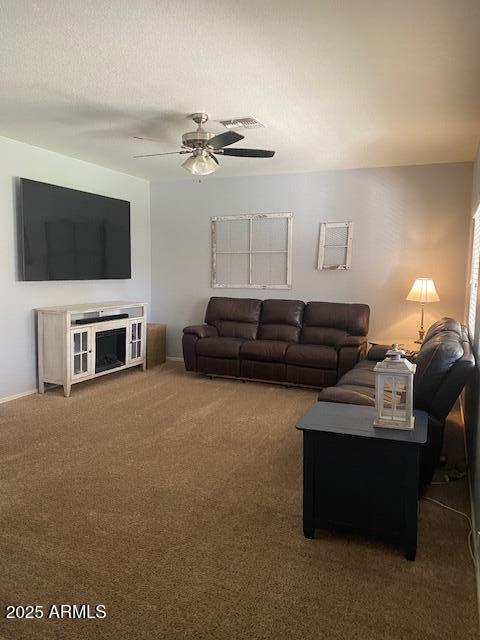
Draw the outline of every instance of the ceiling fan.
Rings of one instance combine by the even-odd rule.
[[[275,151],[243,148],[225,148],[245,138],[244,136],[232,130],[216,135],[204,130],[203,125],[208,121],[208,115],[204,113],[195,113],[190,117],[197,125],[197,131],[182,134],[182,149],[178,151],[161,153],[148,154],[133,156],[135,158],[151,157],[178,154],[189,154],[189,158],[181,166],[194,175],[207,175],[219,169],[219,163],[215,155],[221,155],[239,157],[266,158],[274,156]]]

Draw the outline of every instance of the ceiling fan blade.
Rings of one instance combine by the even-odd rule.
[[[240,148],[233,148],[231,149],[223,149],[222,153],[223,155],[239,157],[255,157],[264,158],[273,157],[276,151],[256,149]]]
[[[219,164],[219,162],[213,153],[209,153],[209,157],[213,159],[218,166]]]
[[[152,157],[156,156],[173,155],[185,153],[188,153],[188,151],[178,151],[174,152],[169,152],[159,153],[149,154],[137,155],[133,156],[133,158],[137,158]]]
[[[215,136],[209,140],[207,144],[209,148],[215,149],[219,149],[223,147],[227,146],[244,139],[244,136],[234,131],[227,131]]]

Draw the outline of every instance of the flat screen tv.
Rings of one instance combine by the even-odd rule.
[[[18,183],[19,241],[20,277],[27,281],[117,279],[131,279],[130,214],[130,202],[21,178]]]

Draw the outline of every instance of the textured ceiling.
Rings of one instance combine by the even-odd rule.
[[[0,134],[148,179],[189,177],[180,166],[183,156],[133,160],[135,154],[177,150],[182,133],[192,128],[186,116],[195,111],[207,111],[213,120],[252,115],[266,125],[265,129],[247,131],[244,146],[276,149],[274,159],[221,158],[219,176],[473,160],[480,133],[480,0],[204,0],[200,2],[182,0],[5,0],[0,3],[0,57],[3,61],[0,82]],[[133,135],[152,136],[157,142],[143,142],[132,139]],[[224,130],[217,122],[210,122],[212,132]]]

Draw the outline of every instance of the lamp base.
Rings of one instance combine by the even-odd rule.
[[[425,331],[423,328],[418,330],[419,335],[418,339],[414,341],[416,345],[417,344],[423,344],[424,337],[425,333]]]

